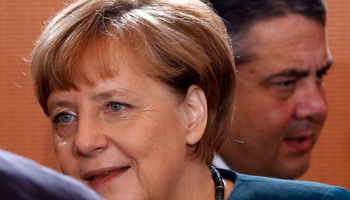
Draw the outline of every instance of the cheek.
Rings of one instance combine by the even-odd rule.
[[[267,124],[275,124],[276,128],[280,126],[284,127],[293,116],[294,109],[294,105],[290,102],[286,101],[280,101],[276,99],[269,96],[263,94],[259,95],[251,95],[244,95],[242,98],[238,97],[234,117],[237,118],[242,118],[250,124],[259,124],[259,127],[265,128],[271,126]],[[236,95],[239,96],[239,94]]]
[[[234,115],[235,121],[234,127],[240,135],[236,137],[243,139],[258,141],[263,145],[270,140],[278,140],[281,138],[284,131],[288,125],[293,119],[294,105],[292,101],[281,101],[263,92],[252,92],[241,90],[237,95],[237,102]]]
[[[142,120],[137,122],[137,126],[132,124],[128,127],[124,127],[118,139],[118,144],[116,144],[123,154],[131,160],[134,166],[132,167],[135,171],[137,179],[141,183],[142,187],[152,195],[154,191],[162,192],[169,188],[172,181],[176,179],[180,166],[183,166],[183,160],[186,146],[181,132],[183,129],[183,125],[179,124],[179,119],[171,118],[163,115],[156,118]]]
[[[167,158],[167,154],[171,152],[176,152],[181,146],[185,147],[184,126],[179,117],[175,117],[174,113],[168,112],[170,114],[164,115],[159,115],[150,117],[148,116],[122,127],[115,127],[113,130],[119,134],[113,138],[115,145],[129,157],[139,163],[147,163],[151,160],[153,162]]]
[[[186,146],[185,139],[185,133],[183,125],[175,122],[179,122],[179,119],[169,119],[167,120],[163,120],[163,122],[159,123],[153,127],[148,130],[153,134],[148,139],[148,144],[152,144],[148,153],[150,156],[154,157],[158,156],[161,158],[158,160],[167,159],[170,157],[175,156],[184,150]],[[173,153],[176,152],[176,154]]]
[[[73,156],[72,154],[72,150],[71,145],[69,141],[63,141],[58,138],[54,136],[54,148],[58,161],[60,168],[62,172],[63,173],[68,175],[73,176],[74,172],[73,173],[75,164],[76,166],[76,161]]]
[[[295,108],[295,106],[293,103],[285,102],[285,103],[274,106],[276,107],[271,107],[269,114],[269,120],[271,120],[271,123],[274,123],[274,127],[277,129],[281,130],[281,131],[285,129],[292,120],[293,122],[293,116]]]

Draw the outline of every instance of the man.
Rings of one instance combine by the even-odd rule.
[[[41,166],[34,162],[26,158],[4,151],[0,149],[0,199],[5,200],[22,199],[31,200],[48,199],[53,200],[66,199],[97,200],[102,199],[97,193],[75,180],[67,176],[58,173],[48,168]]]
[[[226,20],[227,27],[230,32],[236,61],[238,86],[234,120],[231,136],[222,150],[220,156],[230,168],[238,172],[249,174],[291,179],[301,176],[309,166],[311,151],[318,138],[327,115],[327,105],[323,77],[331,66],[332,60],[327,44],[325,23],[326,9],[322,0],[212,0],[213,8]]]

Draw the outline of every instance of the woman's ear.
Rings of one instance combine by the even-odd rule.
[[[186,138],[186,143],[190,145],[194,145],[200,141],[204,133],[207,123],[207,100],[204,91],[197,85],[191,85],[188,89],[186,96],[186,112],[188,119],[188,126]]]

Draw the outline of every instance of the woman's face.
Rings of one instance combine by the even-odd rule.
[[[187,121],[184,103],[164,84],[141,73],[137,73],[125,63],[118,64],[119,72],[115,77],[107,80],[95,80],[96,86],[88,86],[84,84],[78,84],[81,90],[55,91],[48,97],[48,107],[52,123],[55,150],[63,173],[74,177],[95,190],[105,199],[167,199],[167,195],[171,194],[171,189],[177,187],[179,182],[188,151],[186,144]],[[91,68],[94,62],[88,60],[84,65],[87,69]]]

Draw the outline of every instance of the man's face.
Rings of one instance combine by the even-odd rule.
[[[239,65],[237,76],[238,85],[237,90],[237,100],[235,108],[234,122],[229,142],[223,147],[222,157],[232,169],[243,173],[291,179],[301,176],[307,169],[309,165],[311,151],[318,138],[327,115],[327,105],[323,77],[331,65],[331,57],[327,45],[325,28],[318,22],[295,14],[259,22],[251,28],[242,43],[254,54],[252,61]],[[236,142],[243,141],[244,143]]]

